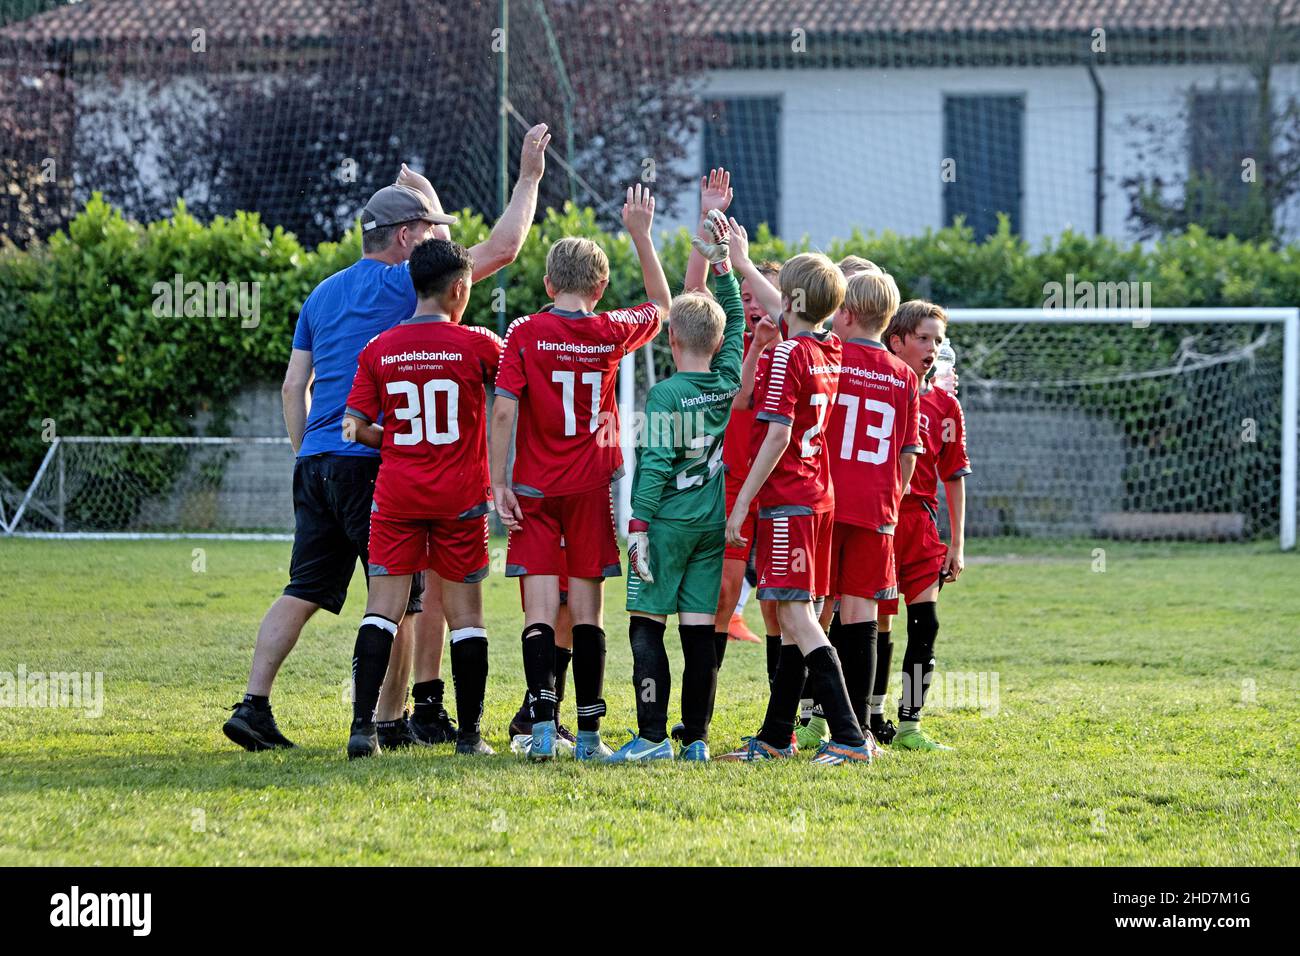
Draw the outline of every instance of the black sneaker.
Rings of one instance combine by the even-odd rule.
[[[347,754],[349,759],[354,759],[376,755],[381,753],[376,727],[373,722],[359,724],[353,724],[347,746]]]
[[[410,727],[409,714],[404,712],[402,717],[393,721],[385,721],[376,723],[379,745],[384,750],[393,750],[405,748],[414,745],[428,745],[415,734]]]
[[[887,720],[878,725],[872,724],[869,728],[879,744],[883,745],[887,745],[891,744],[897,732],[896,728],[892,720]]]
[[[471,737],[458,738],[455,747],[455,754],[460,755],[492,755],[496,752],[485,742],[479,734],[475,734]]]
[[[241,701],[231,708],[233,713],[223,725],[223,732],[229,739],[245,749],[254,752],[272,749],[293,748],[297,746],[280,732],[270,708],[259,710],[251,702]]]
[[[509,734],[511,738],[522,735],[527,736],[532,734],[533,716],[531,710],[531,697],[528,691],[525,691],[523,701],[519,709],[509,725]]]
[[[685,729],[684,723],[678,722],[671,729],[670,734],[671,740],[680,742],[682,740]]]
[[[449,716],[444,708],[440,708],[431,719],[422,719],[418,711],[406,721],[408,730],[414,742],[424,745],[431,745],[448,743],[456,740],[457,732],[455,723]]]

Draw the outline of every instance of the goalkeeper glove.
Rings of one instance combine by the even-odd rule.
[[[704,231],[708,232],[712,242],[698,236],[692,237],[692,245],[710,264],[715,275],[722,275],[732,271],[729,256],[730,227],[724,214],[718,210],[714,209],[708,212],[703,224]]]
[[[654,580],[649,564],[649,545],[648,534],[649,526],[647,522],[637,519],[630,519],[628,526],[628,542],[629,562],[631,569],[645,582],[653,584]]]

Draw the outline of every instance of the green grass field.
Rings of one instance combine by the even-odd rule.
[[[303,746],[293,753],[245,754],[221,736],[224,709],[241,697],[259,616],[285,583],[287,544],[203,542],[88,543],[0,541],[0,670],[104,672],[103,715],[93,719],[67,708],[0,707],[0,864],[934,864],[1294,865],[1300,857],[1300,652],[1300,556],[1278,554],[1271,544],[1171,547],[1082,542],[1057,546],[973,542],[967,575],[940,602],[939,671],[997,678],[997,706],[958,707],[953,695],[927,713],[932,734],[958,748],[953,754],[890,753],[870,768],[817,768],[802,759],[775,765],[531,766],[508,753],[505,729],[521,689],[517,589],[497,575],[487,583],[493,654],[485,730],[501,756],[469,762],[440,747],[349,764],[343,756],[348,710],[343,693],[365,586],[358,577],[342,618],[317,616],[282,672],[273,700],[282,729]],[[758,726],[767,696],[761,647],[731,644],[721,678],[712,748],[717,752]],[[609,737],[619,744],[633,717],[623,595],[617,582],[607,590]],[[1106,548],[1104,573],[1093,569],[1097,546]],[[196,546],[205,549],[206,571],[194,571]],[[675,681],[681,654],[669,630]]]

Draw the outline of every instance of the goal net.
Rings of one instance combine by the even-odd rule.
[[[1151,539],[1230,539],[1278,537],[1283,547],[1293,547],[1295,534],[1297,321],[1290,309],[1183,309],[1123,310],[955,309],[950,312],[949,339],[954,343],[973,474],[966,482],[967,536],[1104,537]],[[636,408],[652,383],[672,373],[672,358],[663,337],[624,366],[635,373]],[[947,509],[940,508],[946,534]]]

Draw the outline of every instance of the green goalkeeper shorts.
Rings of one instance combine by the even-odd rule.
[[[642,580],[630,563],[627,581],[627,610],[646,614],[665,615],[685,613],[716,614],[719,597],[725,546],[725,529],[698,531],[672,522],[651,522],[649,533],[649,557],[653,583]]]

